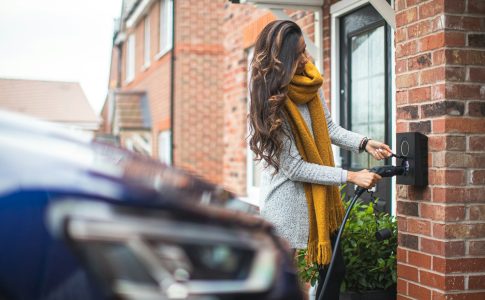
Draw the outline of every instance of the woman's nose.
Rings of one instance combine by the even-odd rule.
[[[307,55],[305,54],[307,53],[304,53],[302,59],[302,64],[306,64],[309,60]]]

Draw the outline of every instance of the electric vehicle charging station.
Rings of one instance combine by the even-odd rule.
[[[397,156],[401,156],[406,157],[409,164],[409,169],[406,176],[398,175],[396,179],[397,184],[410,185],[422,187],[428,185],[428,147],[427,143],[428,139],[425,135],[418,132],[408,132],[406,133],[397,133]],[[402,159],[398,159],[398,163],[402,163]]]

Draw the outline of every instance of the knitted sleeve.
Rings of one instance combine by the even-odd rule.
[[[283,127],[288,135],[283,141],[283,149],[279,159],[280,165],[280,169],[286,177],[292,181],[296,181],[320,184],[325,185],[339,185],[346,182],[347,176],[347,171],[341,168],[325,166],[307,162],[300,156],[288,124],[285,121]]]
[[[329,133],[332,143],[346,150],[349,150],[356,153],[359,153],[359,146],[361,141],[364,137],[363,135],[347,130],[338,125],[333,121],[330,113],[325,101],[322,89],[320,87],[319,91],[319,95],[324,109],[328,127]]]

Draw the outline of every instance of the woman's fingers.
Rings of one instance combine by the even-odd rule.
[[[367,189],[371,188],[376,185],[378,181],[382,178],[381,176],[375,173],[369,171],[365,169],[362,170],[358,172],[355,172],[349,171],[349,181],[357,185]]]
[[[387,151],[388,147],[384,148],[378,148],[374,151],[371,153],[375,159],[379,160],[387,158],[391,156],[392,152],[388,150]]]
[[[379,175],[374,173],[370,173],[370,176],[367,181],[367,188],[371,188],[374,187],[377,183],[382,177]]]
[[[385,146],[383,146],[386,151],[388,152],[389,156],[392,154],[392,151],[390,147],[386,144],[383,145]]]
[[[376,149],[376,150],[372,152],[373,157],[378,160],[381,160],[382,158],[381,150],[380,149]]]
[[[378,141],[372,140],[370,140],[368,144],[369,149],[367,149],[371,151],[367,151],[376,159],[379,160],[387,158],[391,156],[392,155],[392,151],[388,145],[384,143]]]

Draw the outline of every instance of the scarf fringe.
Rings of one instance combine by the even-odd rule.
[[[325,265],[329,264],[332,256],[332,250],[331,243],[329,242],[321,242],[313,241],[315,242],[311,242],[308,244],[307,253],[307,258],[306,256],[307,263],[316,263],[319,265]]]

